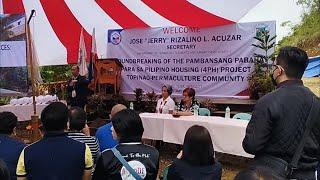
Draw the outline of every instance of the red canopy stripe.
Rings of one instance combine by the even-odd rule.
[[[25,13],[24,6],[22,0],[2,0],[3,6],[4,15],[5,14],[14,14]]]
[[[54,31],[63,45],[67,48],[67,58],[68,64],[74,64],[78,62],[78,53],[80,34],[82,26],[74,16],[64,1],[65,0],[40,0],[42,6],[51,25]],[[84,30],[83,35],[84,33],[84,38],[86,46],[87,54],[90,54],[91,48],[91,36],[88,32]]]
[[[144,27],[149,27],[149,26],[133,13],[125,6],[118,0],[96,0],[96,2],[111,18],[123,28],[127,28]]]
[[[196,27],[205,27],[223,25],[230,24],[234,23],[234,22],[215,15],[208,12],[184,0],[169,0],[171,1],[165,0],[142,0],[143,2],[162,16],[175,23],[179,25],[185,26]]]

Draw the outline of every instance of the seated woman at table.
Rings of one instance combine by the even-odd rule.
[[[173,90],[171,86],[167,86],[166,85],[162,86],[162,98],[159,99],[157,103],[156,109],[156,113],[167,114],[172,114],[175,107],[175,103],[170,96],[172,95]]]
[[[192,88],[187,88],[183,90],[183,98],[180,103],[179,106],[179,110],[180,111],[172,113],[175,115],[188,116],[189,116],[193,115],[194,111],[194,108],[196,105],[199,106],[199,104],[195,99],[195,90]]]
[[[169,180],[177,180],[188,179],[193,180],[200,179],[217,180],[221,179],[222,167],[220,163],[215,160],[214,155],[214,150],[211,137],[208,131],[204,126],[194,125],[188,129],[185,136],[183,145],[183,149],[178,156],[169,167],[167,178]]]

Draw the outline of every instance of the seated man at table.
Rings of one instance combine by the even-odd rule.
[[[99,128],[98,129],[96,133],[96,137],[98,140],[99,145],[101,150],[101,152],[107,149],[108,149],[112,148],[118,144],[117,140],[114,140],[112,136],[112,130],[111,132],[112,123],[110,122]],[[127,109],[127,107],[122,104],[118,104],[114,106],[113,107],[110,114],[110,119],[114,116],[120,111],[124,109]]]
[[[0,115],[0,159],[2,159],[6,164],[10,172],[11,179],[13,180],[17,179],[15,174],[16,168],[18,161],[19,156],[21,152],[25,146],[26,145],[22,142],[13,138],[13,134],[15,134],[15,129],[17,125],[17,118],[13,113],[9,112],[1,112]]]
[[[183,90],[183,98],[180,103],[179,106],[179,110],[178,112],[174,112],[173,115],[188,116],[190,116],[194,114],[194,110],[197,105],[199,108],[199,103],[196,101],[195,96],[195,90],[192,88],[187,88]]]
[[[89,147],[85,144],[68,137],[66,133],[64,132],[67,126],[68,116],[68,109],[66,105],[60,102],[53,102],[44,109],[41,114],[41,120],[45,133],[43,138],[25,148],[21,153],[18,163],[16,172],[19,180],[33,179],[34,180],[58,180],[66,179],[89,180],[91,177],[93,162],[91,153]]]

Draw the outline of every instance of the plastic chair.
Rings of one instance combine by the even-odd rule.
[[[205,108],[199,108],[199,116],[210,116],[211,114],[209,109]]]
[[[162,180],[167,180],[168,171],[170,166],[171,166],[171,164],[167,166],[163,169],[162,176]]]
[[[250,120],[252,116],[251,114],[245,113],[238,113],[234,115],[233,118],[234,119],[246,120]]]

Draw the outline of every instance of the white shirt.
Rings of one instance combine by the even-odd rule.
[[[175,102],[171,99],[170,95],[168,98],[164,100],[163,98],[159,99],[157,102],[156,111],[159,113],[165,114],[169,114],[169,111],[173,111],[175,107]]]

